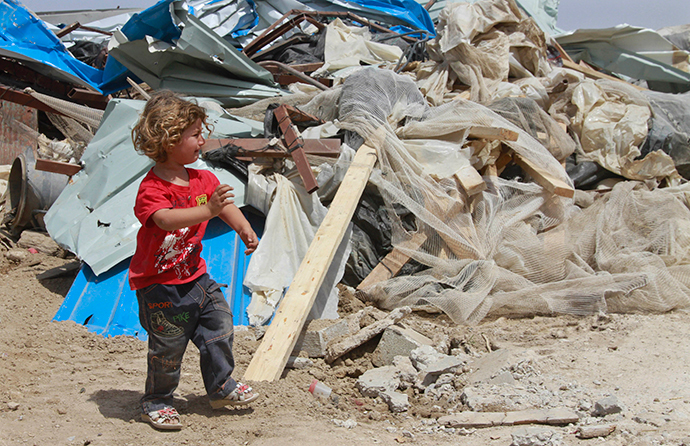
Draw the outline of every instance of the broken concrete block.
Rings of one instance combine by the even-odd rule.
[[[336,359],[373,338],[390,326],[396,323],[401,319],[410,314],[412,310],[409,306],[405,306],[393,310],[384,318],[373,323],[361,329],[356,333],[348,338],[329,343],[325,358],[326,362],[331,363]]]
[[[34,248],[42,253],[54,256],[59,255],[62,251],[56,242],[46,233],[29,230],[24,230],[21,234],[20,238],[17,244],[18,247],[27,249]]]
[[[433,346],[432,340],[425,336],[410,328],[404,327],[396,324],[390,326],[384,331],[381,339],[372,357],[372,363],[378,367],[386,365],[391,365],[395,356],[409,356],[414,349],[424,345]]]
[[[425,369],[419,372],[419,379],[422,383],[423,386],[427,386],[433,383],[440,375],[447,374],[452,374],[461,369],[467,363],[466,359],[453,356],[445,356],[427,365]]]
[[[396,356],[393,360],[393,365],[399,372],[399,377],[402,383],[413,385],[417,381],[417,377],[418,371],[413,365],[411,359],[407,356]]]
[[[562,445],[562,435],[559,433],[546,428],[534,427],[528,427],[515,430],[511,433],[512,441],[511,446],[558,446]]]
[[[411,351],[410,356],[412,363],[418,371],[423,371],[430,364],[438,361],[448,355],[445,355],[439,352],[431,346],[427,345],[423,345]]]
[[[471,362],[469,366],[473,371],[467,375],[467,380],[468,384],[480,382],[489,382],[516,364],[524,360],[535,356],[532,351],[520,349],[500,349],[485,355]],[[500,380],[505,382],[505,376]]]
[[[396,367],[392,366],[386,366],[378,368],[370,369],[359,377],[356,383],[356,387],[364,396],[371,397],[378,397],[384,392],[397,390],[400,384],[399,373]]]
[[[307,369],[313,366],[313,362],[309,358],[290,356],[287,361],[286,366],[288,368],[299,370]]]
[[[396,413],[404,412],[408,410],[410,406],[408,395],[403,393],[390,390],[383,392],[379,395],[382,399],[388,406],[390,411]]]
[[[593,410],[592,415],[596,417],[602,417],[608,415],[622,412],[623,409],[616,397],[612,395],[604,398],[596,402]]]
[[[325,356],[327,344],[338,337],[351,335],[351,332],[348,323],[345,319],[331,320],[333,319],[317,319],[309,322],[298,339],[293,350],[293,355],[297,355],[302,351],[306,353],[309,357],[316,358]]]
[[[609,435],[615,431],[616,427],[615,425],[598,425],[594,426],[579,426],[577,433],[577,437],[583,439],[605,437]]]

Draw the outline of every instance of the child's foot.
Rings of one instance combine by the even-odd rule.
[[[179,414],[174,407],[166,407],[162,409],[142,414],[142,420],[151,424],[154,428],[164,430],[180,430],[183,426]]]
[[[237,406],[246,405],[257,399],[259,395],[253,392],[251,387],[247,385],[238,382],[236,388],[228,395],[225,398],[217,400],[211,400],[211,405],[213,409],[220,409],[227,406]]]

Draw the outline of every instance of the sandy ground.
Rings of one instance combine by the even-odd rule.
[[[76,260],[37,253],[16,262],[0,257],[0,445],[272,445],[281,444],[325,445],[408,444],[429,445],[511,445],[515,426],[474,429],[445,429],[438,424],[437,417],[465,409],[456,397],[437,401],[408,390],[412,406],[406,413],[392,414],[383,402],[361,396],[354,386],[357,376],[372,366],[369,357],[376,339],[332,367],[319,360],[307,370],[287,370],[282,379],[274,383],[251,383],[263,396],[248,409],[211,411],[198,370],[198,354],[192,344],[185,357],[177,406],[186,428],[178,432],[159,432],[139,420],[139,404],[146,373],[146,343],[127,337],[104,338],[73,322],[52,322],[75,276],[39,280],[36,275]],[[453,340],[477,358],[493,350],[527,349],[534,354],[528,379],[518,385],[532,393],[548,395],[558,405],[575,410],[583,417],[578,424],[615,425],[617,430],[604,439],[581,440],[576,435],[578,425],[548,427],[561,438],[548,444],[663,445],[690,445],[690,382],[688,375],[690,360],[690,317],[685,312],[654,315],[557,316],[487,321],[475,327],[453,326],[445,316],[413,313],[405,322],[428,336]],[[237,328],[235,346],[237,365],[235,377],[241,377],[259,343],[254,329]],[[588,415],[596,400],[613,394],[623,407],[620,413],[597,419]],[[340,395],[337,402],[315,398],[307,390],[314,376],[329,385]],[[343,299],[342,313],[354,311],[361,303]],[[460,395],[463,379],[461,374],[455,384]]]

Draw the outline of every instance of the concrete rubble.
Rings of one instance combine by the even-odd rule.
[[[684,234],[690,227],[690,53],[673,42],[687,42],[688,30],[673,30],[673,40],[650,30],[622,27],[593,34],[591,30],[557,35],[520,0],[481,0],[474,2],[435,2],[434,19],[416,2],[411,16],[369,9],[354,12],[334,2],[330,11],[279,11],[284,17],[270,24],[255,10],[257,29],[244,22],[229,30],[211,17],[237,11],[190,9],[181,1],[164,1],[108,30],[76,23],[73,36],[38,19],[38,28],[60,53],[60,64],[50,65],[38,45],[3,46],[2,100],[37,108],[47,119],[33,128],[3,114],[3,126],[31,136],[31,145],[7,178],[7,258],[16,264],[27,260],[26,248],[57,256],[70,252],[97,265],[106,255],[87,242],[94,240],[118,248],[108,252],[108,268],[128,259],[129,198],[146,165],[129,170],[132,177],[108,169],[113,159],[136,157],[122,128],[115,135],[112,115],[126,127],[152,90],[170,88],[204,102],[216,125],[202,168],[225,170],[237,178],[243,201],[265,226],[264,242],[237,275],[249,302],[241,308],[251,330],[240,332],[262,343],[248,370],[249,379],[272,380],[256,372],[269,366],[313,372],[342,368],[362,397],[384,403],[392,414],[405,414],[422,397],[444,406],[425,429],[471,435],[474,429],[511,425],[513,446],[557,446],[568,437],[587,439],[619,435],[622,422],[661,428],[675,416],[651,411],[632,414],[612,391],[603,396],[595,383],[566,382],[541,372],[545,356],[531,348],[503,347],[482,334],[471,340],[450,337],[440,324],[475,326],[488,319],[564,314],[601,319],[615,312],[661,312],[690,309],[690,242]],[[58,204],[28,202],[29,177],[47,171],[65,182]],[[66,49],[82,38],[100,43],[98,67],[77,60]],[[74,203],[85,181],[109,180],[100,194],[79,204],[82,221],[60,203]],[[626,58],[632,47],[626,39],[659,47],[656,58]],[[289,334],[294,341],[286,352],[271,352],[263,343]],[[311,299],[303,312],[282,303],[298,292]],[[320,281],[312,291],[300,280],[300,272],[308,268]],[[365,164],[356,157],[369,149],[375,162],[352,179]],[[431,321],[427,331],[409,321],[419,314]],[[358,181],[361,192],[339,191],[346,181]],[[316,250],[327,260],[315,265],[306,258]],[[356,421],[332,419],[335,425],[352,430]],[[338,227],[331,226],[332,209],[345,219]],[[51,80],[51,88],[25,89],[31,85]],[[340,316],[345,297],[356,304]],[[332,235],[333,249],[316,244]],[[326,141],[335,139],[338,152],[327,151]],[[162,30],[156,37],[145,32],[154,24]],[[26,65],[28,71],[11,76],[13,67]],[[13,0],[26,19],[35,15]],[[106,221],[103,215],[121,215],[123,220]],[[171,63],[164,71],[152,57]],[[352,206],[342,205],[349,192]],[[568,338],[564,329],[553,338]],[[294,55],[309,52],[308,61]]]

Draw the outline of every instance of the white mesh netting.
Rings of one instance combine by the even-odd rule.
[[[439,175],[438,165],[430,169],[430,153],[437,152],[446,173],[468,164],[480,168],[495,161],[490,154],[475,153],[468,141],[468,129],[474,126],[498,127],[518,132],[518,141],[504,141],[512,150],[552,176],[572,185],[561,164],[537,139],[483,105],[459,99],[431,108],[410,78],[385,70],[367,68],[347,78],[341,88],[324,93],[326,101],[319,95],[302,108],[325,119],[337,114],[339,127],[356,132],[377,149],[378,163],[369,181],[378,187],[392,225],[391,243],[399,252],[426,267],[416,274],[389,278],[363,290],[369,299],[385,309],[406,305],[433,305],[448,314],[456,323],[475,323],[487,316],[521,316],[559,312],[581,314],[603,311],[661,311],[688,306],[690,302],[688,264],[690,212],[685,198],[690,190],[682,187],[646,190],[640,182],[620,182],[609,195],[595,201],[589,208],[580,209],[569,199],[552,194],[536,184],[485,176],[486,190],[470,198],[453,175]],[[403,220],[401,209],[412,213],[415,218]]]

